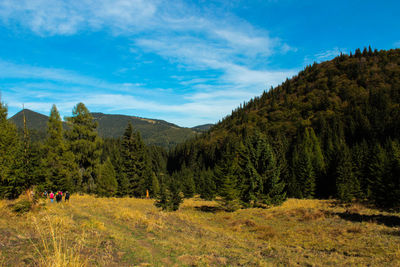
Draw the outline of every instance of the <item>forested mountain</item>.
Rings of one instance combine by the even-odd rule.
[[[135,130],[140,132],[145,144],[160,146],[164,148],[170,148],[191,138],[209,128],[209,125],[205,125],[189,128],[180,127],[174,124],[161,120],[149,119],[132,116],[120,115],[115,115],[99,113],[92,113],[94,120],[98,122],[98,126],[97,130],[100,137],[105,138],[117,138],[122,137],[123,133],[129,122],[132,123]],[[27,127],[31,132],[33,140],[44,139],[47,125],[48,117],[39,113],[26,109],[19,112],[9,119],[20,129],[24,128],[23,115],[24,112],[26,119]],[[67,125],[64,121],[63,124],[64,129],[66,129]]]
[[[204,131],[202,132],[207,131],[215,124],[203,124],[205,125],[201,125],[193,127],[192,129],[199,131]]]
[[[144,197],[148,193],[153,197],[157,197],[156,205],[167,210],[176,210],[184,197],[188,198],[198,194],[205,199],[212,199],[218,196],[224,209],[232,211],[242,207],[263,207],[280,204],[288,197],[305,198],[335,198],[345,202],[356,200],[367,201],[383,208],[400,208],[400,49],[385,51],[374,51],[370,49],[357,49],[354,54],[339,56],[330,61],[308,66],[296,76],[240,106],[228,116],[205,132],[177,146],[168,152],[159,146],[146,146],[143,140],[153,138],[139,129],[150,129],[149,125],[157,126],[159,136],[170,134],[176,126],[165,122],[125,116],[90,113],[83,103],[78,103],[67,121],[68,127],[64,128],[57,109],[54,105],[47,120],[45,140],[33,141],[27,126],[19,134],[15,126],[7,120],[7,106],[0,101],[0,197],[15,198],[24,190],[33,186],[41,189],[91,193],[101,196],[125,196]],[[100,138],[101,127],[110,129],[109,137],[122,127],[121,138]]]
[[[171,153],[168,162],[168,168],[171,173],[176,172],[193,176],[198,192],[207,195],[219,194],[223,191],[232,192],[230,198],[250,203],[268,195],[266,191],[275,188],[271,182],[276,184],[285,183],[284,190],[289,197],[312,198],[337,198],[346,201],[356,198],[370,200],[381,206],[392,207],[400,207],[400,49],[385,51],[373,51],[369,48],[362,51],[358,48],[354,54],[339,56],[330,61],[308,66],[296,76],[242,105],[200,137],[177,146]],[[272,164],[270,169],[259,165]],[[272,146],[272,152],[265,152]],[[269,155],[270,160],[265,159]]]

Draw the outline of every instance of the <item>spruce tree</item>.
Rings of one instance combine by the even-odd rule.
[[[154,204],[156,206],[160,208],[165,211],[174,211],[178,210],[180,205],[183,201],[183,194],[181,189],[181,185],[178,178],[177,173],[175,173],[171,177],[167,176],[163,176],[161,180],[160,191]]]
[[[97,129],[97,125],[89,111],[83,103],[78,103],[73,110],[73,116],[66,118],[70,128],[66,133],[66,138],[68,141],[68,149],[74,154],[76,163],[79,170],[79,176],[76,180],[76,190],[95,194],[96,191],[96,184],[98,175],[97,173],[100,162],[101,148],[102,141],[98,136],[96,129]]]
[[[116,173],[112,164],[109,158],[107,158],[107,160],[102,164],[100,166],[97,184],[96,191],[97,189],[97,195],[101,196],[108,197],[114,196],[118,188],[118,186],[116,178]]]
[[[55,105],[53,105],[47,125],[47,138],[45,141],[43,149],[45,157],[42,160],[41,165],[44,171],[45,189],[54,191],[58,190],[74,192],[76,181],[78,177],[78,169],[74,159],[74,156],[71,151],[67,151],[67,146],[64,138],[61,118]]]
[[[368,196],[375,204],[379,206],[383,206],[385,202],[387,191],[386,193],[386,189],[385,178],[387,174],[388,161],[388,156],[385,149],[378,143],[375,143],[374,148],[370,151],[371,153],[369,163],[368,165],[369,169],[369,189]]]
[[[145,146],[142,140],[139,132],[135,133],[133,127],[130,122],[127,127],[123,136],[122,143],[123,172],[128,182],[128,194],[131,196],[140,197],[145,196],[146,192],[146,185],[151,184],[151,168],[150,168]]]
[[[400,209],[400,145],[399,141],[395,140],[389,140],[388,145],[388,153],[389,157],[388,168],[388,174],[385,180],[385,200],[383,206],[390,208],[394,208],[398,210]]]
[[[205,170],[203,170],[200,174],[200,182],[201,180],[200,187],[200,197],[206,200],[213,200],[215,196],[216,192],[216,187],[215,183],[213,179],[213,172],[209,169]]]
[[[280,176],[280,169],[277,165],[276,159],[273,151],[270,145],[265,141],[261,143],[261,147],[262,145],[260,159],[263,164],[260,173],[263,178],[262,194],[261,198],[265,204],[274,205],[278,205],[282,203],[286,199],[285,184],[282,180]]]
[[[315,179],[315,173],[313,168],[312,161],[309,149],[305,148],[306,147],[301,147],[302,150],[300,151],[299,155],[300,155],[298,160],[299,160],[296,164],[296,176],[301,188],[301,193],[303,198],[313,198],[315,194],[315,186],[316,188]]]
[[[160,187],[159,180],[153,171],[151,178],[151,184],[150,197],[155,196],[157,196],[160,192]]]
[[[10,173],[11,168],[14,163],[16,159],[17,150],[19,146],[19,142],[17,132],[15,125],[11,123],[7,120],[8,110],[6,105],[0,100],[0,198],[8,197],[9,198],[14,197],[13,190],[13,178]]]
[[[182,188],[185,198],[189,198],[193,197],[196,192],[194,180],[194,175],[192,171],[185,167],[184,166],[179,175],[182,184]]]
[[[337,197],[342,201],[346,202],[350,202],[354,198],[360,197],[360,185],[358,180],[354,173],[354,168],[351,155],[350,156],[350,151],[347,145],[343,142],[339,151],[339,161],[337,171],[336,185],[337,189]]]
[[[221,204],[224,209],[228,211],[235,211],[241,207],[239,198],[240,194],[239,186],[238,181],[238,176],[240,169],[238,162],[238,156],[234,154],[227,154],[220,162],[217,166],[215,172],[216,178],[219,182],[218,194],[220,195],[222,199]]]

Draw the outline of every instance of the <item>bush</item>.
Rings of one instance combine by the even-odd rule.
[[[29,200],[23,199],[16,202],[16,203],[11,206],[12,211],[19,214],[23,214],[30,211],[32,208],[32,204]]]

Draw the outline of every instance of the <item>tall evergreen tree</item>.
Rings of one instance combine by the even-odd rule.
[[[12,177],[10,174],[11,167],[15,161],[16,157],[17,150],[19,146],[19,142],[16,127],[11,123],[7,120],[8,110],[6,105],[0,100],[0,198],[9,197],[7,198],[15,197],[15,194],[13,194],[13,185],[15,177]]]
[[[369,163],[368,165],[369,169],[369,189],[368,196],[373,202],[379,206],[385,203],[386,196],[387,192],[386,193],[385,177],[387,174],[388,161],[388,156],[385,149],[378,143],[375,143],[374,148],[370,151],[371,153]]]
[[[277,205],[282,203],[286,199],[285,184],[282,180],[280,176],[280,169],[277,163],[274,153],[271,147],[264,139],[260,144],[260,157],[259,172],[262,178],[263,183],[262,188],[262,195],[259,197],[267,204]]]
[[[216,192],[216,187],[215,183],[213,179],[213,172],[209,169],[205,170],[202,170],[199,176],[200,176],[200,184],[199,189],[200,197],[207,200],[211,200],[214,199]]]
[[[78,175],[78,169],[74,159],[74,156],[71,151],[67,151],[67,146],[64,138],[61,118],[55,105],[53,105],[50,113],[49,120],[47,124],[47,138],[44,144],[44,152],[45,158],[43,158],[41,163],[44,173],[45,186],[47,190],[53,190],[74,191],[76,182],[73,178],[77,179]]]
[[[102,142],[97,133],[97,125],[89,111],[83,103],[78,103],[73,110],[73,116],[67,118],[70,128],[66,133],[66,137],[68,141],[68,149],[74,154],[76,163],[79,169],[79,176],[76,182],[77,190],[95,194],[98,167],[100,163],[101,147]]]
[[[400,145],[399,141],[395,140],[389,140],[388,145],[388,153],[389,157],[388,168],[388,174],[385,180],[385,200],[383,206],[391,208],[400,209]]]
[[[128,186],[129,188],[127,193],[131,196],[140,197],[145,196],[146,190],[151,189],[147,187],[151,184],[151,168],[150,168],[145,146],[142,140],[139,132],[135,133],[133,127],[130,122],[127,127],[123,136],[122,145],[123,168],[123,172],[127,180],[129,181]]]
[[[240,171],[238,160],[238,155],[229,153],[225,156],[216,167],[215,174],[216,178],[219,182],[218,192],[222,199],[221,203],[223,208],[228,211],[234,211],[240,208],[240,202],[239,198],[240,194],[238,178]]]
[[[354,173],[354,168],[352,158],[348,146],[343,142],[339,151],[339,161],[337,171],[336,185],[337,189],[337,197],[341,200],[347,202],[351,201],[354,197],[359,198],[360,196],[360,185],[358,180]]]
[[[101,196],[108,197],[114,196],[118,188],[118,186],[116,178],[116,173],[112,164],[109,158],[107,158],[105,162],[102,164],[100,166],[97,184],[96,191],[97,189],[97,195]]]

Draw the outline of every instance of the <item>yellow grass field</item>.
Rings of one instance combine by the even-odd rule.
[[[178,212],[163,212],[154,207],[153,200],[126,198],[96,198],[92,196],[72,195],[70,203],[48,203],[43,207],[22,215],[17,215],[9,209],[9,201],[0,201],[0,266],[274,266],[278,265],[289,266],[400,266],[400,214],[383,212],[368,208],[360,204],[340,205],[333,201],[288,199],[282,206],[266,209],[247,209],[229,213],[218,210],[216,203],[197,199],[186,200]]]

